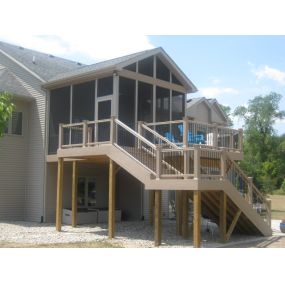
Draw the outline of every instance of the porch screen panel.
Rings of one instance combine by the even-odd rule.
[[[172,91],[172,120],[182,120],[185,115],[185,94],[176,91]],[[178,142],[182,142],[183,138],[183,129],[182,124],[173,124],[171,127],[171,131],[173,135],[174,140]]]
[[[65,124],[70,123],[70,86],[66,86],[68,87],[64,87],[50,91],[50,100],[49,123],[49,141],[48,154],[55,154],[58,148],[58,142],[59,124],[61,123]],[[68,141],[68,138],[64,138],[64,141]],[[66,132],[64,136],[68,135]]]
[[[119,80],[119,120],[120,120],[134,130],[135,126],[135,80],[128,79],[126,78],[120,77]],[[120,142],[122,143],[121,139],[125,140],[124,141],[124,144],[130,146],[132,145],[134,141],[134,137],[129,134],[130,133],[125,133],[123,139],[122,134],[118,134]]]
[[[167,81],[169,82],[170,80],[170,72],[169,70],[165,65],[159,58],[158,56],[156,59],[156,76],[157,78],[162,80]]]
[[[170,91],[171,90],[160,87],[156,87],[156,122],[159,122],[170,121]],[[163,125],[161,126],[157,126],[157,131],[162,135],[166,137],[169,137],[169,132],[170,130],[169,125]]]
[[[72,123],[77,123],[81,122],[85,120],[93,121],[95,117],[94,115],[95,105],[95,81],[85,82],[86,83],[78,84],[73,86],[72,107]],[[77,130],[73,127],[71,134],[71,143],[73,144],[82,143],[82,130],[81,128]],[[92,137],[94,136],[94,125],[92,130],[90,129]]]
[[[111,75],[110,77],[106,77],[104,78],[98,79],[98,89],[97,96],[100,97],[110,95],[114,94],[113,93],[113,78]]]
[[[150,84],[145,83],[141,82],[138,82],[138,121],[151,122],[153,121],[153,86]]]
[[[145,75],[152,77],[153,75],[154,59],[154,57],[152,56],[138,62],[138,72]]]

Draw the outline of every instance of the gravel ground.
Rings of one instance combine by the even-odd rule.
[[[0,223],[0,245],[6,243],[41,244],[45,244],[87,242],[108,241],[108,235],[107,224],[91,225],[78,226],[76,229],[69,226],[62,226],[62,232],[58,233],[55,229],[55,224],[44,224],[25,222]],[[149,226],[149,222],[144,221],[142,222],[122,222],[116,224],[116,236],[111,243],[128,248],[149,248],[154,247],[154,238],[153,227]],[[175,221],[163,221],[162,230],[162,247],[192,247],[192,237],[186,240],[181,237],[176,236]],[[202,247],[208,248],[225,246],[225,244],[219,243],[218,229],[212,231],[207,231],[207,227],[202,225]],[[261,242],[268,240],[268,238],[256,237],[251,237],[239,235],[234,235],[226,246],[232,247],[238,246],[246,243]],[[273,237],[285,237],[285,234],[280,233],[279,226],[279,221],[272,221],[273,231]]]

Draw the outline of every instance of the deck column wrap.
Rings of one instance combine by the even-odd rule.
[[[110,239],[114,238],[115,232],[115,162],[112,162],[114,161],[110,159],[109,162],[109,198],[108,217],[108,236]]]
[[[154,230],[155,246],[159,246],[161,243],[161,190],[155,190],[155,226]]]
[[[201,246],[201,192],[199,191],[193,191],[193,246],[197,248]]]
[[[76,227],[77,225],[77,163],[78,162],[74,161],[72,163],[72,227]]]
[[[57,191],[56,210],[56,229],[57,231],[61,231],[62,221],[62,199],[63,181],[63,169],[64,159],[62,158],[58,158],[57,180]]]

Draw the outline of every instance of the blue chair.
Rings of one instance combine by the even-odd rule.
[[[175,139],[172,133],[168,132],[167,131],[164,135],[165,138],[170,141],[175,143]]]

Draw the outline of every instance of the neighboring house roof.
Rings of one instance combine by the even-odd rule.
[[[0,91],[5,91],[11,93],[16,97],[27,100],[33,100],[33,97],[25,87],[21,79],[19,78],[7,69],[6,68],[2,68],[1,70],[0,68]]]
[[[228,118],[225,113],[220,106],[220,105],[216,99],[214,99],[210,98],[212,99],[207,99],[210,104],[216,109],[225,120],[225,122],[226,120],[228,124],[229,122]]]
[[[191,108],[196,105],[203,101],[205,101],[206,104],[209,108],[210,108],[210,107],[206,100],[205,99],[205,97],[200,97],[198,98],[192,98],[187,100],[187,108]]]
[[[132,54],[109,60],[86,66],[61,74],[57,75],[51,79],[50,79],[48,83],[43,85],[45,87],[49,87],[55,84],[63,82],[67,80],[81,78],[86,76],[95,75],[99,73],[115,70],[119,70],[135,62],[153,55],[159,55],[163,57],[168,63],[171,68],[175,70],[175,74],[182,82],[186,87],[189,92],[196,92],[197,88],[170,57],[167,54],[161,47],[153,49],[144,51]]]
[[[71,70],[76,69],[82,66],[82,64],[69,60],[36,51],[29,49],[6,43],[0,41],[0,51],[10,56],[13,60],[18,62],[25,66],[29,70],[42,79],[43,82],[49,80],[53,77],[57,75]]]

